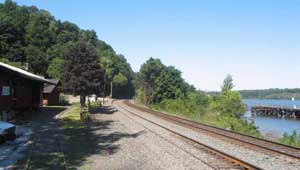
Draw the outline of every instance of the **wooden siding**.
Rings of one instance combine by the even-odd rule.
[[[46,105],[52,106],[55,105],[59,105],[59,90],[58,92],[57,88],[55,88],[52,93],[43,93],[43,97]]]
[[[4,68],[0,68],[0,110],[21,109],[34,108],[38,108],[41,104],[41,93],[43,85],[41,82],[30,80],[19,75],[12,71],[8,70]],[[10,89],[10,94],[7,96],[3,96],[2,93],[3,86],[9,87]]]

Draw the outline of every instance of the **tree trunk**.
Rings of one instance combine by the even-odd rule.
[[[85,107],[86,97],[87,96],[82,96],[81,94],[80,99],[81,108]]]
[[[104,104],[105,100],[105,95],[106,89],[106,85],[105,84],[107,83],[104,83],[104,87],[103,98],[102,104]]]
[[[84,114],[82,109],[85,107],[85,103],[86,97],[85,96],[81,96],[80,94],[80,103],[81,107],[80,116],[81,121],[84,121]]]
[[[113,98],[113,82],[111,82],[111,98]]]

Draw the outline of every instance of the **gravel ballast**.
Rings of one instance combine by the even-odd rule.
[[[116,169],[120,170],[124,169],[133,170],[171,170],[198,169],[209,170],[213,168],[208,165],[201,159],[207,159],[210,157],[205,153],[203,153],[187,143],[165,130],[146,121],[144,121],[128,113],[122,111],[119,111],[108,114],[95,114],[93,118],[97,121],[111,121],[110,125],[105,129],[103,129],[93,132],[101,136],[108,136],[112,139],[106,144],[114,144],[119,149],[116,149],[112,152],[108,152],[105,154],[94,154],[86,160],[90,163],[89,167],[92,169],[103,169],[112,170]],[[105,145],[105,143],[101,143],[101,145]]]
[[[240,145],[234,144],[212,136],[183,127],[169,122],[161,119],[150,114],[146,113],[130,108],[121,102],[116,100],[116,104],[120,105],[127,110],[132,111],[148,119],[173,130],[179,133],[212,147],[227,153],[233,156],[260,167],[263,169],[267,169],[282,170],[282,169],[289,170],[295,170],[300,169],[300,161],[292,158],[281,155],[277,155],[260,152],[255,150],[244,147]],[[124,109],[117,107],[119,109],[123,112],[126,113]]]

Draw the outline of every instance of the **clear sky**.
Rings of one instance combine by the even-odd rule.
[[[17,4],[33,5],[49,11],[57,19],[70,21],[86,29],[94,29],[100,39],[105,41],[113,47],[117,53],[124,54],[135,71],[139,70],[140,65],[150,57],[160,58],[165,65],[172,65],[181,70],[186,81],[203,90],[218,90],[226,74],[233,74],[235,89],[289,88],[300,87],[300,1],[266,0],[250,0],[246,1],[238,0],[163,0],[104,0],[71,0],[17,0]]]

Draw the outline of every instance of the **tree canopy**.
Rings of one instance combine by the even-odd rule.
[[[231,75],[227,75],[223,81],[223,85],[221,87],[221,91],[222,93],[226,93],[232,90],[234,86],[233,84],[233,80]]]
[[[189,87],[189,85],[185,82],[181,76],[181,72],[172,66],[167,66],[163,65],[159,59],[150,58],[142,65],[138,74],[138,85],[140,89],[139,91],[142,96],[142,101],[149,104],[158,103],[165,99],[174,99],[185,96]]]
[[[84,106],[85,101],[85,97],[89,95],[96,94],[100,95],[102,89],[101,88],[104,81],[104,73],[97,59],[96,51],[93,46],[85,42],[81,41],[71,45],[66,49],[65,54],[65,68],[62,79],[64,92],[65,91],[76,96],[79,95],[81,96],[81,105]]]
[[[114,75],[113,82],[113,83],[117,85],[118,86],[122,86],[127,84],[128,82],[127,78],[121,73],[118,73],[115,77]]]

